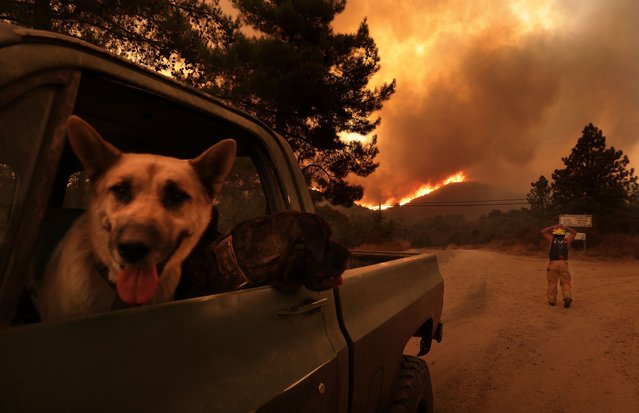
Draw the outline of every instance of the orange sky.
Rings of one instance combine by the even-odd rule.
[[[427,181],[436,182],[463,169],[469,179],[497,185],[522,194],[529,192],[531,182],[543,174],[549,179],[553,169],[562,167],[561,157],[569,155],[584,126],[591,122],[604,131],[608,144],[624,151],[636,166],[639,158],[639,3],[635,0],[549,0],[527,1],[488,0],[472,2],[465,0],[348,0],[345,12],[337,16],[334,26],[337,32],[353,32],[364,17],[368,19],[371,33],[379,47],[382,68],[374,82],[397,80],[397,91],[381,112],[382,125],[377,129],[380,167],[365,180],[353,180],[365,186],[365,201],[375,203],[392,197],[400,198]]]
[[[382,125],[377,129],[380,167],[366,179],[351,179],[365,186],[365,202],[376,203],[404,197],[426,182],[436,183],[462,170],[468,179],[493,184],[523,195],[530,190],[530,184],[543,174],[549,179],[554,169],[564,167],[561,158],[569,155],[585,125],[591,122],[604,131],[608,143],[628,155],[633,167],[639,164],[639,0],[348,0],[346,10],[335,18],[334,27],[337,32],[354,32],[363,18],[367,18],[371,33],[379,48],[382,68],[372,83],[397,80],[397,91],[381,110]],[[228,0],[221,2],[229,10]]]

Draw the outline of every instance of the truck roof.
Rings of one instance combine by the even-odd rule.
[[[211,100],[222,106],[254,121],[269,129],[262,121],[243,111],[234,107],[223,100],[190,86],[170,77],[159,73],[143,66],[122,58],[98,46],[72,36],[41,30],[32,29],[0,22],[0,51],[4,48],[23,45],[27,45],[43,47],[50,46],[55,59],[44,59],[41,53],[33,57],[42,60],[41,66],[80,67],[91,68],[89,62],[81,58],[73,58],[80,55],[73,51],[95,56],[104,61],[110,61],[121,67],[125,67],[136,72],[145,77],[151,77],[170,86],[163,91],[170,96],[182,91],[198,95],[204,99]],[[112,70],[107,66],[102,66],[99,70],[119,77],[116,69]],[[10,70],[0,72],[0,87],[4,82],[4,77]],[[131,72],[127,72],[127,80],[131,80]]]

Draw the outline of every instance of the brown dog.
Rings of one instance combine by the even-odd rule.
[[[184,160],[156,155],[123,153],[107,142],[88,124],[74,115],[68,121],[68,132],[70,144],[81,162],[92,185],[92,197],[87,212],[76,221],[57,247],[47,265],[44,277],[35,284],[36,304],[42,320],[63,318],[110,310],[120,302],[135,305],[171,301],[181,275],[181,266],[209,224],[211,205],[235,159],[236,143],[231,140],[220,141],[193,160]]]
[[[234,227],[228,235],[223,236],[215,230],[215,216],[209,228],[183,266],[183,276],[176,292],[176,298],[186,298],[234,290],[247,286],[256,286],[269,284],[280,290],[293,290],[303,285],[312,290],[318,291],[334,288],[342,283],[341,274],[346,270],[349,254],[348,249],[340,244],[330,240],[331,232],[330,227],[319,215],[293,211],[285,211],[271,215],[255,218],[241,223]]]

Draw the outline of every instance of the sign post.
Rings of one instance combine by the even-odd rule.
[[[573,239],[583,241],[584,251],[586,250],[586,233],[580,232],[578,232],[575,236],[575,238]]]
[[[580,215],[560,214],[559,217],[559,222],[561,225],[573,227],[592,227],[592,215]]]
[[[588,228],[592,227],[592,215],[578,215],[563,214],[559,215],[559,224],[561,225],[572,227],[583,228]],[[579,240],[583,241],[584,251],[586,250],[586,233],[578,232],[575,237],[575,240]]]

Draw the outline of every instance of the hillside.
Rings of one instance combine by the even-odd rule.
[[[503,212],[514,209],[519,209],[526,206],[524,199],[526,195],[513,193],[497,187],[477,182],[461,182],[447,185],[427,195],[415,199],[405,205],[391,208],[384,211],[384,215],[388,218],[407,221],[429,218],[438,215],[462,215],[468,219],[472,219],[486,214],[495,209],[499,209]],[[508,204],[517,202],[522,203],[517,205],[496,205],[499,204]]]

